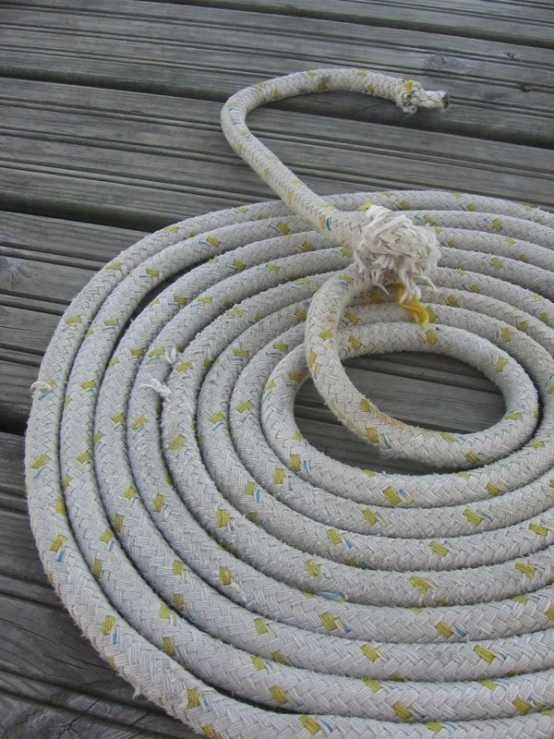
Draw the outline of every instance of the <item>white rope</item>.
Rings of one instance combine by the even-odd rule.
[[[238,93],[224,107],[221,121],[231,144],[286,202],[260,203],[189,219],[147,237],[106,266],[75,299],[63,317],[42,363],[27,436],[26,463],[31,522],[45,570],[69,611],[102,656],[140,692],[210,739],[351,739],[357,737],[550,737],[554,735],[554,334],[554,216],[531,207],[473,195],[425,191],[348,194],[321,200],[296,178],[245,126],[247,112],[273,99],[320,90],[350,90],[383,96],[411,113],[415,106],[445,108],[446,94],[361,70],[319,70],[269,81]],[[386,416],[351,385],[340,362],[347,356],[413,350],[448,354],[476,367],[500,387],[507,407],[503,418],[489,429],[471,434],[440,433],[406,425]],[[423,476],[385,474],[337,463],[307,443],[295,424],[293,409],[297,390],[310,375],[330,408],[349,428],[382,451],[447,470]],[[135,316],[139,304],[163,282],[169,285]]]

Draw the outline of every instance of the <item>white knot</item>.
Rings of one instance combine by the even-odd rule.
[[[411,296],[419,298],[421,293],[415,281],[422,280],[431,283],[427,273],[437,266],[440,254],[436,233],[427,226],[416,226],[406,215],[395,213],[381,206],[373,205],[365,212],[370,221],[361,227],[361,237],[353,249],[354,260],[362,274],[368,274],[373,284],[379,287],[399,283],[406,287],[404,298]]]
[[[141,388],[146,388],[154,390],[157,393],[163,398],[166,399],[170,398],[172,394],[170,388],[162,383],[158,379],[152,378],[149,382],[141,385]]]

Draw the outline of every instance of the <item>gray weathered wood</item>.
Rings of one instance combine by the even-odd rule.
[[[100,178],[79,178],[58,167],[47,168],[43,171],[14,169],[0,164],[0,206],[8,210],[28,210],[41,215],[49,213],[59,218],[84,220],[103,223],[116,223],[119,227],[138,228],[151,231],[182,219],[214,210],[232,207],[237,204],[236,198],[215,192],[199,195],[186,188],[173,186],[162,191],[149,181],[120,183]],[[251,196],[243,200],[253,202],[264,198]]]
[[[430,383],[418,379],[404,377],[350,367],[347,373],[354,385],[362,392],[376,403],[381,410],[407,423],[420,425],[432,429],[441,429],[462,433],[473,432],[487,427],[501,418],[504,411],[504,404],[500,394],[442,384]],[[297,398],[299,414],[333,423],[340,423],[329,410],[325,408],[317,391],[311,382],[307,382],[302,388]]]
[[[31,4],[5,11],[6,27],[13,23],[33,29],[39,25],[46,30],[97,35],[101,38],[114,35],[125,36],[134,41],[148,40],[156,45],[169,47],[176,42],[212,50],[218,47],[220,38],[225,38],[224,49],[247,49],[249,53],[263,52],[264,56],[287,53],[308,61],[335,59],[345,62],[377,63],[390,68],[405,65],[424,71],[452,72],[460,76],[471,73],[474,79],[506,81],[506,70],[510,70],[510,80],[514,83],[528,83],[527,64],[534,60],[534,90],[550,86],[551,82],[546,73],[549,62],[548,55],[518,42],[516,54],[507,54],[505,43],[460,38],[447,33],[431,35],[427,32],[382,26],[370,29],[360,24],[255,13],[219,10],[216,25],[210,8],[173,5],[154,5],[148,2],[121,1],[115,6],[106,0],[95,3],[65,3],[66,7],[43,0],[36,0]],[[366,51],[365,58],[359,52],[363,45]],[[110,29],[106,29],[106,17],[109,17]]]
[[[429,472],[429,468],[422,464],[406,462],[399,460],[390,460],[384,461],[377,450],[368,447],[357,437],[345,428],[318,418],[309,418],[307,413],[302,415],[298,414],[296,418],[298,427],[306,439],[318,449],[329,456],[339,461],[365,469],[373,469],[402,474],[425,474]]]
[[[20,436],[0,432],[0,509],[15,511],[26,514],[27,509],[24,495],[23,478],[22,474],[23,466],[23,444]]]
[[[343,0],[164,0],[0,0],[0,365],[0,654],[0,739],[185,739],[193,734],[138,696],[99,659],[62,607],[42,572],[26,513],[23,470],[23,433],[40,360],[61,312],[96,269],[147,232],[189,216],[274,196],[229,149],[217,125],[221,104],[233,91],[265,77],[320,66],[358,65],[413,77],[450,90],[455,105],[442,117],[427,113],[410,119],[382,101],[353,95],[322,95],[285,102],[252,115],[251,127],[319,193],[412,187],[460,189],[551,206],[554,199],[554,61],[546,48],[553,45],[554,18],[548,2],[420,0],[416,3]],[[469,432],[493,422],[503,413],[502,400],[494,386],[473,369],[445,357],[399,354],[348,361],[350,378],[384,409],[410,422]],[[309,384],[300,391],[295,410],[301,430],[312,443],[341,461],[366,467],[421,474],[425,467],[388,461],[337,424]]]
[[[146,706],[128,706],[107,699],[74,692],[69,689],[25,678],[0,670],[0,731],[0,739],[96,739],[187,739],[196,736],[178,723],[160,715]]]
[[[3,211],[0,220],[0,242],[1,254],[8,253],[21,257],[31,254],[33,259],[38,259],[38,254],[42,254],[48,262],[61,264],[63,259],[72,266],[84,266],[98,269],[124,249],[144,236],[144,232],[140,231],[67,220],[28,214]],[[5,79],[2,85],[14,82]],[[47,93],[46,86],[42,92]]]
[[[432,355],[409,352],[372,356],[368,355],[350,359],[345,362],[346,366],[403,377],[412,378],[438,383],[497,393],[498,390],[495,385],[470,366],[446,356]]]
[[[22,512],[3,510],[0,522],[2,537],[0,544],[0,572],[7,577],[16,578],[34,583],[44,584],[46,581],[42,567],[40,563],[32,535],[27,514]]]
[[[21,437],[16,435],[0,432],[0,457],[2,460],[0,467],[0,491],[13,496],[22,497],[24,492],[22,481],[23,459],[23,445]]]
[[[97,85],[202,97],[223,100],[237,89],[267,77],[325,64],[332,57],[344,65],[361,65],[399,74],[416,75],[429,85],[446,84],[459,106],[433,124],[433,128],[513,140],[530,137],[537,143],[551,141],[552,127],[548,120],[552,104],[550,74],[539,67],[525,71],[516,63],[511,71],[505,65],[516,60],[507,57],[496,69],[482,70],[495,62],[487,62],[484,53],[481,58],[465,62],[460,50],[460,59],[448,53],[448,42],[442,54],[423,52],[398,41],[392,49],[385,44],[371,46],[372,33],[362,40],[351,39],[346,24],[341,38],[335,40],[325,30],[336,25],[323,22],[320,40],[313,21],[295,18],[296,34],[282,32],[283,20],[278,19],[276,27],[246,31],[234,26],[223,48],[217,48],[217,71],[210,65],[198,65],[198,49],[215,49],[213,20],[193,24],[190,9],[180,9],[180,25],[178,8],[173,5],[164,23],[138,20],[128,10],[120,19],[111,12],[109,35],[105,31],[106,19],[87,12],[97,5],[63,4],[55,12],[17,6],[3,8],[5,25],[17,24],[17,31],[8,48],[0,48],[0,68],[11,76],[42,77],[47,54],[48,79],[92,83]],[[325,101],[325,109],[340,112],[339,97]],[[387,115],[390,120],[401,121],[406,117],[389,106]],[[425,115],[409,123],[418,126],[425,126]],[[302,107],[309,110],[316,103],[302,101]],[[352,113],[352,99],[344,98],[348,108]],[[384,110],[383,105],[375,100],[375,109]],[[141,66],[140,78],[135,73],[138,62]],[[369,111],[374,107],[370,101],[363,108]],[[133,3],[139,10],[146,3]],[[127,10],[132,2],[119,6]],[[261,16],[263,25],[270,16]],[[244,69],[257,70],[248,75]]]
[[[326,18],[364,25],[387,25],[391,27],[422,30],[428,33],[444,32],[470,38],[499,39],[513,43],[528,43],[551,48],[553,44],[552,35],[552,17],[548,3],[530,2],[512,2],[492,3],[485,0],[473,0],[461,4],[453,0],[436,3],[429,0],[415,4],[409,3],[348,0],[322,0],[315,5],[311,0],[216,0],[210,5],[225,8],[252,10],[301,18],[319,19]],[[188,0],[187,4],[202,5],[204,0]],[[165,0],[153,0],[161,4]]]
[[[65,611],[0,594],[0,620],[3,636],[0,642],[0,708],[2,704],[1,696],[11,687],[26,697],[96,715],[119,723],[159,732],[164,737],[187,737],[191,735],[182,725],[166,716],[143,698],[134,697],[132,688],[114,673],[112,669],[98,657]],[[24,679],[18,687],[15,676]],[[47,715],[47,711],[39,711],[37,715]]]
[[[399,137],[395,129],[383,131],[381,127],[357,124],[357,135],[349,140],[346,130],[341,143],[307,143],[314,133],[299,141],[286,136],[262,136],[275,153],[289,162],[298,174],[320,192],[422,187],[426,178],[432,181],[436,189],[454,189],[457,181],[459,190],[471,192],[477,190],[486,195],[498,194],[549,204],[554,194],[554,179],[548,163],[554,156],[546,154],[533,177],[524,158],[527,153],[531,160],[538,158],[535,150],[518,152],[513,149],[513,157],[520,153],[521,167],[515,166],[508,157],[508,148],[490,146],[486,158],[479,160],[479,145],[470,142],[438,140],[429,135],[418,142],[411,136]],[[175,141],[172,156],[148,150],[114,149],[99,142],[94,146],[39,137],[40,147],[32,137],[4,136],[0,134],[0,145],[22,160],[33,161],[25,167],[29,173],[47,173],[57,177],[61,167],[78,167],[82,190],[87,186],[94,204],[108,203],[115,185],[128,185],[131,197],[133,186],[145,184],[149,186],[152,207],[166,199],[166,192],[180,192],[183,201],[194,193],[199,195],[213,188],[226,208],[247,200],[271,198],[272,193],[256,181],[253,171],[233,159],[220,133],[208,135],[200,145],[221,156],[206,155],[199,167],[198,157],[177,148],[193,145],[192,136]],[[148,171],[151,175],[151,181],[142,180]],[[280,126],[288,126],[285,115]],[[177,209],[172,218],[180,217]],[[468,161],[461,160],[465,152]],[[14,197],[7,193],[2,198]]]
[[[15,137],[3,139],[14,155],[31,162],[22,170],[0,165],[0,203],[6,208],[31,208],[61,216],[78,215],[94,220],[113,220],[152,229],[184,217],[272,196],[247,167],[235,160],[221,134],[213,129],[195,133],[157,121],[153,127],[160,145],[142,145],[139,152],[112,147],[126,131],[125,121],[104,125],[104,140],[95,146],[79,144],[79,125],[74,121],[76,132],[72,143],[39,139]],[[552,152],[510,145],[444,135],[352,122],[342,125],[341,144],[334,142],[339,126],[333,119],[311,118],[296,114],[264,111],[252,118],[264,139],[318,191],[325,195],[334,191],[431,186],[440,189],[460,189],[550,204],[554,195],[554,157]],[[147,126],[138,123],[133,131],[139,142]],[[74,116],[89,130],[93,118]],[[203,167],[197,166],[203,150],[210,152],[202,158]],[[220,106],[211,105],[215,117]],[[78,172],[68,175],[68,166]],[[46,116],[43,126],[52,125]],[[99,135],[104,124],[99,121]],[[287,135],[278,132],[285,127]],[[143,179],[150,172],[151,180]]]
[[[0,693],[6,689],[6,675],[10,673],[32,681],[39,681],[62,688],[58,705],[70,707],[80,700],[79,694],[73,692],[78,685],[82,697],[88,696],[117,702],[123,706],[147,709],[157,717],[154,725],[148,722],[142,724],[143,728],[156,726],[164,732],[171,730],[170,736],[188,736],[177,722],[165,717],[163,711],[152,706],[142,698],[133,695],[133,689],[116,675],[111,668],[98,657],[90,645],[82,636],[68,614],[60,608],[57,601],[51,605],[0,594],[0,620],[3,636],[0,646]],[[23,693],[34,699],[41,698],[37,691]],[[133,721],[138,717],[135,710]],[[171,727],[179,727],[177,732]]]
[[[59,320],[58,316],[12,307],[0,306],[0,347],[6,346],[17,351],[38,355],[42,355]]]
[[[63,31],[97,33],[102,35],[127,34],[136,39],[146,38],[161,43],[183,41],[213,50],[218,47],[219,39],[225,38],[225,48],[251,48],[269,55],[276,52],[293,51],[297,54],[321,55],[324,42],[327,58],[343,58],[345,41],[355,44],[362,42],[370,54],[372,48],[382,47],[384,56],[379,59],[383,64],[393,59],[398,63],[398,55],[393,57],[391,46],[401,53],[414,52],[413,64],[417,64],[415,53],[443,52],[474,60],[472,67],[458,68],[457,72],[479,72],[497,61],[510,63],[511,79],[517,80],[521,66],[531,59],[547,64],[548,57],[532,46],[525,46],[521,31],[526,21],[536,27],[541,23],[547,29],[552,29],[552,19],[543,11],[541,21],[529,18],[528,11],[512,14],[512,20],[518,15],[525,15],[525,20],[517,25],[517,54],[506,53],[506,43],[487,39],[486,43],[467,34],[460,37],[456,25],[445,26],[443,33],[429,33],[429,27],[419,30],[412,28],[404,29],[398,21],[398,3],[354,3],[369,21],[378,4],[388,15],[389,23],[368,28],[368,24],[356,23],[356,18],[345,14],[341,20],[333,19],[331,23],[319,12],[330,3],[320,2],[311,18],[285,13],[259,14],[264,3],[253,2],[243,11],[219,9],[215,24],[213,10],[208,7],[195,7],[190,4],[140,2],[120,0],[116,5],[105,0],[94,3],[39,0],[14,7],[13,0],[3,4],[21,12],[15,16],[21,24],[31,27],[38,25]],[[488,2],[486,14],[488,20],[492,19],[491,6]],[[7,24],[15,17],[6,9]],[[279,11],[279,3],[272,3],[271,9]],[[301,49],[296,42],[300,36],[303,42]],[[535,83],[541,84],[540,69]],[[464,8],[465,17],[471,17],[471,13]],[[286,3],[290,11],[295,4]],[[110,27],[105,26],[108,15]]]
[[[61,305],[66,306],[92,277],[100,265],[96,265],[91,269],[86,269],[40,261],[30,258],[30,253],[15,249],[10,249],[10,256],[5,255],[7,250],[0,246],[0,294],[14,297],[21,297],[23,307],[29,298]],[[4,309],[0,306],[0,344],[4,343],[5,339],[2,333],[5,319]],[[23,252],[24,258],[17,256]],[[12,347],[17,348],[15,342]]]
[[[36,368],[59,319],[59,313],[77,291],[88,279],[91,273],[85,270],[54,265],[40,265],[30,260],[21,260],[24,269],[19,269],[13,278],[14,267],[10,272],[0,271],[0,303],[13,296],[17,303],[13,305],[0,305],[0,360],[0,377],[11,393],[0,401],[0,407],[4,408],[3,422],[19,430],[23,430],[31,399],[29,387],[36,377]],[[372,378],[378,378],[383,371],[396,375],[423,381],[418,387],[418,396],[424,398],[426,408],[435,401],[436,387],[431,383],[446,380],[448,384],[459,386],[454,392],[458,403],[465,403],[464,388],[491,390],[489,384],[473,372],[461,374],[459,370],[463,365],[449,364],[448,358],[397,355],[393,357],[375,357],[356,360],[359,366],[372,371],[365,374],[365,389],[385,409],[397,414],[398,407],[387,408],[390,387],[382,382],[379,389],[372,384]],[[470,430],[481,422],[471,414],[460,408],[459,419],[466,418],[468,425],[465,430]],[[418,410],[405,401],[406,420],[413,422],[418,420]],[[48,307],[49,291],[54,289],[56,303]],[[447,367],[457,367],[448,377],[444,374]],[[447,426],[450,417],[448,413],[440,422]],[[486,407],[478,403],[473,406],[475,412]],[[37,300],[42,300],[37,309],[31,310]],[[8,265],[18,264],[17,260],[10,258]],[[50,286],[49,290],[43,289],[43,280]],[[303,404],[299,404],[299,412],[303,413]],[[313,406],[309,413],[314,416]],[[463,422],[455,419],[454,424]]]
[[[52,588],[47,584],[41,584],[32,582],[15,577],[5,575],[0,572],[0,593],[21,600],[33,602],[52,607],[61,607],[58,599]]]
[[[30,386],[36,379],[38,375],[38,368],[27,363],[22,363],[27,359],[24,354],[19,361],[5,361],[0,359],[0,379],[2,383],[2,392],[0,396],[0,431],[8,431],[21,434],[24,430],[26,421],[30,408]]]
[[[113,172],[115,178],[150,174],[154,185],[166,181],[168,185],[193,181],[199,190],[213,185],[217,170],[219,187],[228,185],[229,192],[248,195],[257,187],[262,194],[265,189],[248,168],[240,163],[225,141],[217,124],[220,105],[200,100],[183,102],[164,96],[157,97],[155,111],[148,111],[149,96],[130,92],[98,91],[94,96],[94,106],[89,101],[91,91],[86,88],[22,81],[6,83],[5,102],[1,107],[0,132],[13,132],[17,125],[29,142],[12,141],[24,158],[35,139],[44,139],[40,157],[32,159],[36,164],[66,166],[76,159],[79,172]],[[547,205],[554,194],[554,154],[535,148],[418,131],[352,121],[338,123],[332,118],[265,109],[253,114],[252,123],[255,130],[302,174],[333,182],[355,178],[364,187],[360,174],[375,178],[377,172],[387,172],[390,184],[422,186],[432,180],[435,186],[474,190],[478,186],[486,193],[532,200],[531,194]],[[111,112],[116,104],[120,112],[116,116]],[[443,116],[433,115],[437,124]],[[361,95],[358,102],[363,105],[365,100]],[[196,170],[192,181],[190,169]]]

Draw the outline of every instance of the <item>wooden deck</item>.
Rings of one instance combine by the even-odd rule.
[[[321,66],[360,66],[415,78],[450,92],[454,103],[445,115],[422,114],[412,119],[380,102],[346,94],[290,101],[255,113],[252,128],[319,193],[421,187],[469,191],[532,202],[548,209],[554,202],[554,7],[549,1],[423,0],[198,0],[163,2],[132,0],[0,0],[0,483],[0,739],[162,739],[193,736],[184,727],[132,692],[95,654],[45,583],[28,524],[22,471],[23,435],[31,398],[29,390],[56,322],[73,296],[105,262],[145,233],[188,216],[272,197],[264,185],[230,150],[217,125],[221,105],[235,90],[268,77]],[[502,414],[503,402],[492,385],[469,368],[445,359],[418,356],[363,359],[352,362],[351,376],[386,412],[436,428],[471,430],[484,427]],[[336,425],[311,388],[305,388],[298,402],[299,423],[308,438],[332,455],[355,464],[377,463],[367,450]]]

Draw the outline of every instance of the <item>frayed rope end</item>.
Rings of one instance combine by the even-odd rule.
[[[372,284],[379,287],[400,284],[404,289],[397,293],[398,302],[402,303],[412,300],[420,301],[421,290],[417,282],[424,281],[433,286],[427,274],[437,266],[440,255],[437,237],[433,230],[425,226],[415,226],[406,215],[393,212],[384,207],[373,205],[365,212],[369,222],[361,228],[361,237],[353,249],[353,257],[361,273],[369,275]]]
[[[404,112],[412,114],[420,108],[437,109],[444,112],[450,105],[450,99],[447,92],[439,90],[427,90],[423,89],[420,83],[410,79],[400,81],[401,85],[393,97],[395,104]]]

